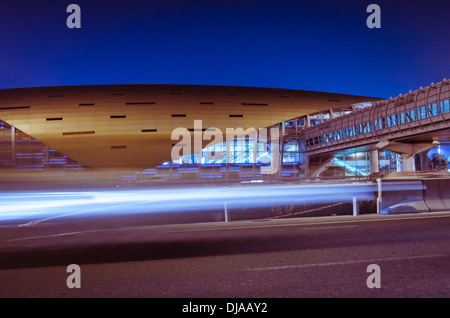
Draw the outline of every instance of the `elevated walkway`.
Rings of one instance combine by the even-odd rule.
[[[332,118],[323,123],[302,129],[301,136],[304,147],[303,151],[309,155],[316,155],[345,149],[370,145],[374,145],[378,148],[385,148],[391,146],[398,148],[392,141],[401,142],[408,144],[429,144],[439,139],[439,135],[428,133],[444,130],[450,128],[450,80],[445,80],[441,82],[392,99],[384,100],[371,103],[371,106],[355,109],[351,112],[342,116]],[[416,151],[423,151],[423,146],[416,149],[408,149],[401,152],[411,155]],[[407,138],[415,136],[428,134],[425,138]]]
[[[336,153],[343,152],[350,149],[359,149],[370,153],[371,173],[378,173],[378,150],[387,150],[401,155],[403,171],[415,171],[414,156],[427,151],[437,146],[443,141],[450,141],[450,80],[444,80],[440,82],[394,98],[373,102],[361,103],[320,112],[297,118],[278,124],[281,128],[281,145],[296,139],[299,146],[300,151],[307,156],[306,168],[311,168],[308,175],[318,175],[323,171],[325,166],[333,162],[333,158]]]

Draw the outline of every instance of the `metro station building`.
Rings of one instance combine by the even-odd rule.
[[[321,124],[365,112],[386,101],[379,98],[320,92],[285,89],[221,86],[181,85],[94,85],[90,86],[71,86],[6,89],[0,90],[0,169],[12,171],[120,171],[123,175],[162,179],[178,179],[188,178],[201,171],[205,178],[213,178],[257,176],[257,167],[265,164],[270,149],[267,142],[261,146],[257,136],[236,136],[230,150],[230,143],[203,142],[201,152],[184,153],[174,160],[171,155],[173,147],[179,142],[172,139],[172,132],[182,126],[194,136],[207,134],[210,126],[225,132],[227,128],[259,128],[280,127],[281,167],[277,176],[301,177],[312,175],[309,153],[317,155],[318,147],[325,145],[323,137],[311,135],[312,128],[316,127],[315,133],[329,129]],[[360,143],[349,143],[341,147],[328,145],[325,149],[330,149],[326,164],[320,164],[314,173],[318,176],[367,176],[374,172],[387,171],[403,171],[401,161],[406,158],[393,147],[377,148],[376,168],[370,157],[374,155],[374,149]],[[436,102],[436,114],[443,116],[449,98],[448,81],[443,81]],[[357,129],[361,134],[360,126],[353,125],[354,133],[341,134],[329,131],[326,139],[354,139]],[[381,122],[383,117],[387,128],[408,122],[405,111],[402,117],[398,117],[396,125],[388,116],[378,116]],[[375,133],[375,121],[369,119],[360,124],[370,123],[363,134]],[[430,133],[428,137],[437,142],[447,136]],[[224,152],[221,159],[207,157],[213,151]],[[194,120],[201,120],[203,127],[199,132],[194,127]],[[417,99],[410,99],[408,104],[417,103]],[[396,102],[388,109],[401,106]],[[230,154],[224,154],[228,146]]]

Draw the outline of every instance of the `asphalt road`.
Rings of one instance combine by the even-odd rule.
[[[105,224],[80,218],[77,222],[61,223],[57,220],[24,227],[4,225],[0,232],[0,297],[58,297],[65,298],[92,297],[205,298],[360,298],[434,297],[445,298],[450,297],[450,213],[425,213],[427,214],[345,216],[248,221],[202,223],[178,225],[141,225],[121,221]],[[70,274],[66,271],[68,264],[79,264],[81,271],[81,288],[67,288],[66,281]],[[374,272],[367,271],[370,264],[378,264],[380,288],[369,288],[366,281]]]

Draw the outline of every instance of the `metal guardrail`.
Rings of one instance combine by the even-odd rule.
[[[370,177],[360,176],[340,176],[318,177],[304,177],[302,176],[298,177],[294,176],[284,177],[247,177],[225,178],[203,178],[199,175],[197,178],[187,179],[154,178],[150,179],[141,179],[137,178],[133,180],[128,180],[128,186],[176,186],[181,185],[185,186],[194,185],[224,185],[247,184],[286,184],[290,183],[297,184],[311,184],[315,183],[319,184],[324,183],[361,182],[370,181]]]

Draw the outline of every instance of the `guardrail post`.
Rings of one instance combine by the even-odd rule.
[[[380,178],[377,178],[378,193],[377,198],[377,214],[380,214],[381,207],[382,201],[382,183]]]
[[[229,217],[227,208],[227,204],[228,203],[224,202],[224,211],[225,221],[226,223],[229,222]]]
[[[357,197],[353,197],[353,214],[354,216],[358,216],[359,214],[359,203],[357,199]]]

